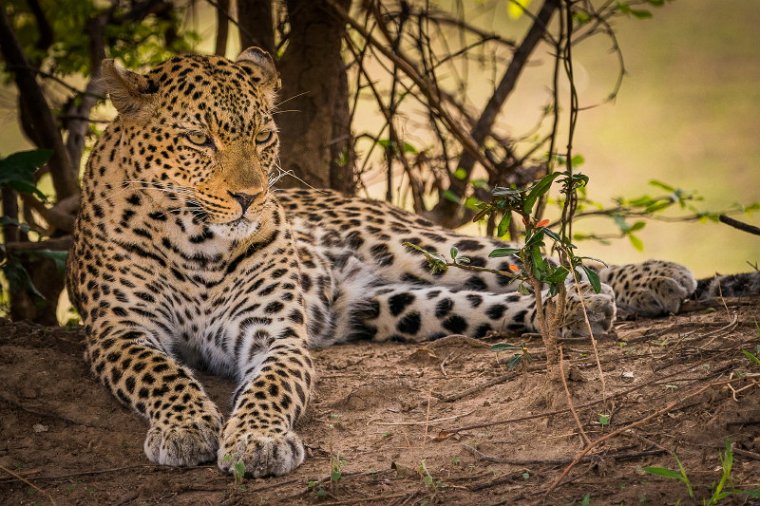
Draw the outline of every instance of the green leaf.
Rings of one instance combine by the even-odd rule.
[[[614,222],[618,227],[621,231],[621,232],[625,234],[626,233],[630,230],[630,227],[625,220],[625,219],[622,215],[618,214],[614,214],[612,217]]]
[[[580,267],[585,273],[595,293],[599,293],[601,290],[601,284],[600,279],[597,273],[589,267],[584,265],[580,265]]]
[[[523,355],[518,353],[519,354],[515,354],[508,360],[507,365],[508,370],[512,370],[516,368],[522,361],[523,359]]]
[[[46,299],[42,293],[35,286],[28,272],[18,260],[7,261],[2,268],[4,274],[12,291],[25,291],[30,294],[36,303],[43,303]]]
[[[489,190],[490,188],[486,179],[481,178],[477,178],[470,181],[471,185],[475,188],[478,189]]]
[[[455,170],[453,174],[453,177],[460,180],[465,180],[468,174],[468,173],[465,169],[460,167]]]
[[[534,246],[543,246],[543,238],[545,234],[546,229],[541,228],[535,231],[533,234],[526,238],[525,245],[526,248],[531,248]]]
[[[628,200],[629,205],[636,207],[646,207],[657,201],[648,195],[645,195],[634,199]]]
[[[558,234],[547,228],[544,228],[543,231],[545,234],[555,241],[558,242],[562,243],[562,240]]]
[[[630,14],[639,19],[647,19],[652,17],[653,16],[651,12],[647,10],[641,9],[630,9]]]
[[[578,25],[581,25],[590,21],[591,17],[587,12],[583,11],[573,11],[573,17],[575,21],[576,21]],[[550,112],[552,111],[547,111]]]
[[[510,18],[514,20],[519,19],[530,4],[532,0],[507,0],[507,13]]]
[[[34,178],[34,173],[38,168],[46,163],[53,153],[51,150],[42,149],[40,150],[33,150],[14,153],[4,159],[0,160],[0,186],[9,187],[23,193],[35,194],[43,200],[47,197],[37,187]]]
[[[575,154],[571,159],[571,166],[576,167],[580,166],[585,163],[585,158],[584,156],[580,154]]]
[[[666,468],[659,467],[653,466],[647,466],[641,469],[647,473],[683,482],[682,474],[678,471]]]
[[[66,264],[68,256],[68,251],[56,251],[45,249],[41,250],[29,252],[29,257],[42,257],[52,259],[57,269],[61,274],[65,273],[66,268]]]
[[[495,352],[504,351],[510,351],[519,350],[522,348],[519,346],[508,343],[497,343],[493,345],[492,345],[490,349],[492,351],[497,351]]]
[[[0,219],[0,224],[5,225],[14,225],[18,227],[22,232],[27,233],[32,229],[28,224],[20,222],[18,220],[11,218],[7,216],[2,216]]]
[[[446,191],[442,192],[442,197],[447,200],[457,203],[459,203],[460,199],[455,193],[450,190],[444,190]]]
[[[581,506],[589,506],[590,504],[590,494],[585,494],[582,500]]]
[[[558,172],[546,175],[534,186],[532,188],[526,197],[523,204],[523,211],[528,214],[531,214],[534,205],[537,200],[549,190],[554,180],[562,174]]]
[[[387,138],[383,139],[378,139],[377,144],[387,150],[391,151],[395,154],[399,154],[399,151],[395,142],[390,139]],[[407,142],[403,142],[402,148],[404,153],[418,154],[417,148]]]
[[[651,12],[641,9],[634,9],[628,4],[624,2],[620,1],[617,5],[621,13],[625,14],[641,19],[653,17],[652,16]]]
[[[501,187],[497,186],[491,192],[492,195],[496,197],[505,196],[512,196],[520,194],[522,190],[514,188]]]
[[[644,250],[644,246],[642,241],[641,240],[641,239],[634,235],[629,233],[627,236],[628,236],[629,240],[634,248],[638,251],[641,252]]]
[[[545,281],[554,285],[558,285],[563,284],[569,273],[569,270],[563,266],[559,266],[551,271],[546,278]]]
[[[497,236],[501,237],[505,236],[509,230],[509,228],[511,221],[511,211],[506,210],[499,223],[497,227]]]
[[[753,362],[757,365],[760,366],[760,358],[759,358],[755,355],[749,351],[745,350],[742,350],[743,355],[751,362]]]
[[[534,276],[541,281],[545,281],[545,276],[547,265],[545,260],[541,254],[540,248],[538,244],[534,244],[536,245],[531,246],[529,250],[533,271]]]
[[[599,422],[601,426],[608,426],[610,423],[610,415],[601,413],[598,416],[598,422]]]
[[[650,185],[664,190],[668,192],[676,192],[676,188],[661,181],[659,180],[653,179],[648,182],[649,186]]]
[[[458,254],[458,248],[454,247],[453,246],[450,250],[450,255],[452,259],[456,259],[456,258]]]
[[[464,207],[472,211],[479,211],[482,203],[477,197],[472,196],[468,196],[465,200]]]
[[[43,149],[42,149],[17,152],[12,154],[0,161],[0,165],[5,171],[9,168],[26,167],[34,167],[35,169],[45,164],[53,154],[53,150]]]
[[[415,147],[407,142],[404,142],[403,147],[403,149],[404,153],[417,154],[419,153],[416,147]]]
[[[671,206],[675,201],[668,199],[666,200],[660,200],[648,206],[644,211],[647,214],[655,212],[666,208]]]
[[[628,232],[634,232],[642,229],[646,226],[646,222],[642,221],[638,221],[632,224],[628,230]]]
[[[497,248],[490,252],[488,256],[491,258],[503,257],[513,255],[519,252],[519,249],[506,247],[508,248]]]

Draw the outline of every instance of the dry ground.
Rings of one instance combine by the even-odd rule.
[[[555,410],[542,405],[544,386],[541,342],[528,336],[477,341],[455,336],[422,346],[361,344],[335,347],[316,353],[320,376],[313,403],[299,430],[308,446],[308,461],[292,474],[278,478],[237,481],[210,465],[182,470],[151,465],[141,451],[146,423],[125,409],[91,378],[82,357],[82,336],[79,331],[0,322],[0,504],[188,504],[330,504],[582,504],[586,495],[592,504],[699,504],[710,496],[721,475],[720,455],[727,440],[734,446],[730,488],[760,490],[760,367],[747,359],[741,350],[756,352],[759,341],[760,299],[732,299],[670,318],[619,323],[615,335],[598,342],[602,381],[591,344],[583,339],[563,342],[570,394],[579,422],[567,410],[567,394],[561,389]],[[641,472],[644,465],[677,468],[675,454],[683,463],[698,500],[690,500],[684,484]],[[526,344],[532,359],[509,368],[514,351],[492,351],[492,343]],[[226,406],[233,385],[204,375],[203,381],[221,406]],[[757,504],[760,500],[734,494],[721,504]],[[584,442],[578,423],[592,445]]]

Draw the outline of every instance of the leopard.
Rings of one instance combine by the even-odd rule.
[[[492,272],[522,265],[516,256],[491,258],[489,251],[509,244],[497,238],[469,236],[443,227],[383,201],[347,196],[333,190],[280,188],[279,137],[275,119],[280,81],[272,56],[256,47],[243,50],[236,59],[194,54],[178,55],[142,73],[123,68],[111,59],[102,61],[102,84],[118,114],[95,142],[82,177],[81,203],[68,264],[67,282],[72,302],[80,314],[85,336],[85,357],[94,376],[124,405],[148,420],[144,451],[149,460],[160,465],[191,466],[214,461],[223,472],[239,472],[239,463],[251,477],[280,476],[302,464],[306,450],[294,426],[306,410],[317,377],[310,350],[351,341],[421,343],[457,333],[479,339],[493,332],[536,332],[539,327],[535,295],[518,290],[519,280]],[[676,313],[697,285],[689,269],[675,263],[655,260],[638,264],[598,266],[599,291],[586,279],[570,290],[562,332],[579,335],[609,332],[620,310],[649,315]],[[198,379],[198,368],[235,381],[229,414],[225,417]],[[469,268],[432,272],[425,258],[404,243],[437,253],[455,248],[470,259]]]

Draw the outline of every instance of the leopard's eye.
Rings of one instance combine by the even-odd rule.
[[[273,135],[273,131],[271,130],[265,130],[260,132],[256,135],[255,140],[257,144],[263,144],[269,141]]]
[[[210,137],[202,132],[189,132],[185,134],[185,135],[188,140],[192,143],[199,146],[206,146],[210,144]]]

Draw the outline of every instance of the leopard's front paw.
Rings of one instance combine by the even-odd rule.
[[[152,424],[148,431],[144,446],[145,453],[150,460],[158,464],[173,466],[191,466],[215,460],[221,425],[221,416],[215,413],[204,418],[200,417],[194,420],[186,420],[179,424]]]
[[[260,429],[243,429],[244,425],[237,423],[232,419],[226,424],[222,437],[222,443],[218,451],[218,465],[221,470],[227,472],[237,472],[241,462],[244,467],[245,474],[255,478],[273,475],[278,476],[286,474],[294,469],[303,462],[305,454],[303,445],[298,435],[292,431],[288,430],[280,433],[270,432],[264,432]]]
[[[583,282],[576,285],[570,285],[566,288],[568,294],[562,331],[563,335],[572,335],[589,336],[589,326],[596,337],[610,331],[616,316],[616,309],[615,296],[612,288],[602,283],[600,292],[596,293],[590,283]]]
[[[679,264],[665,261],[650,260],[639,264],[633,264],[622,266],[616,266],[605,269],[602,273],[602,279],[613,286],[621,316],[639,315],[646,316],[658,316],[678,313],[684,300],[690,296],[695,291],[697,283],[691,272],[685,267]]]

